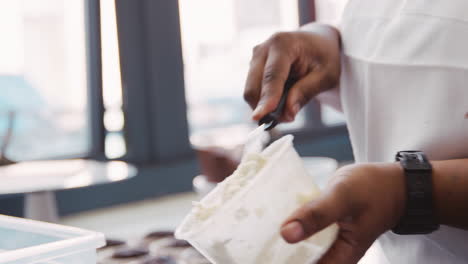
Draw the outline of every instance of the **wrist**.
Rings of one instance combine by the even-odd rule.
[[[441,224],[464,229],[468,229],[468,197],[467,193],[468,179],[467,175],[468,169],[468,159],[453,159],[455,160],[433,161],[431,162],[433,167],[433,194],[434,212],[437,218],[439,224]]]
[[[383,165],[384,173],[385,177],[391,179],[389,185],[389,189],[394,191],[391,192],[391,196],[394,201],[392,211],[394,216],[389,227],[389,229],[393,228],[400,220],[403,216],[405,211],[407,198],[406,189],[406,182],[404,169],[402,167],[397,161],[392,163],[388,163]]]
[[[433,171],[433,196],[434,208],[435,214],[439,222],[439,224],[452,225],[451,221],[447,220],[447,215],[451,215],[446,211],[449,211],[446,205],[449,204],[457,204],[457,201],[453,199],[454,182],[456,186],[457,180],[457,173],[453,173],[448,177],[442,177],[443,171],[449,171],[450,167],[455,168],[455,166],[446,165],[454,161],[445,162],[439,161],[432,161]]]
[[[406,188],[404,171],[400,164],[396,163],[364,163],[351,165],[341,168],[336,175],[341,175],[347,178],[352,175],[359,175],[358,180],[348,182],[352,186],[366,186],[359,190],[365,194],[360,201],[364,204],[370,204],[372,208],[379,212],[381,219],[379,220],[382,225],[382,232],[392,229],[400,220],[404,214],[406,203]],[[361,193],[355,195],[360,197]],[[333,179],[339,181],[339,178]]]

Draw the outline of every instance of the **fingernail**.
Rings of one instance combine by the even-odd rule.
[[[263,107],[264,109],[263,105],[259,104],[255,109],[252,114],[252,118],[253,116],[254,118],[263,111]]]
[[[285,239],[289,242],[293,243],[301,241],[304,238],[305,234],[304,229],[301,223],[297,221],[296,221],[289,223],[282,228],[282,234]]]
[[[299,111],[300,109],[300,104],[298,103],[294,105],[292,110],[293,110],[295,116]]]
[[[289,114],[288,116],[287,114],[285,118],[287,122],[291,122],[294,121],[295,117],[294,119],[294,116]]]

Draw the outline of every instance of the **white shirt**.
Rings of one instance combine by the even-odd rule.
[[[405,150],[423,150],[431,160],[442,160],[468,157],[468,0],[349,0],[345,8],[340,26],[343,44],[342,75],[340,90],[341,106],[347,120],[355,158],[357,162],[393,162],[396,151]],[[468,231],[444,226],[438,231],[429,235],[407,236],[399,236],[389,232],[377,239],[381,249],[378,253],[378,263],[405,264],[434,264],[445,263],[449,264],[468,263]]]

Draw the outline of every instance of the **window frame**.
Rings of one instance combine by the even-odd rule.
[[[316,20],[316,15],[315,0],[298,0],[299,14],[300,25],[303,25]]]
[[[127,146],[127,153],[123,160],[143,165],[175,160],[194,156],[189,140],[186,110],[185,91],[179,17],[178,1],[124,0],[116,0],[116,9],[123,92],[123,108],[125,119],[124,133]]]
[[[87,64],[88,104],[89,136],[90,134],[89,151],[85,158],[88,158],[98,160],[105,160],[105,142],[104,113],[102,82],[101,30],[100,13],[100,0],[85,0],[85,24],[87,55],[86,62]]]

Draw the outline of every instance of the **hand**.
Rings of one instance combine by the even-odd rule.
[[[384,232],[394,227],[402,216],[406,200],[405,191],[405,183],[403,170],[398,163],[385,164],[381,163],[378,164],[364,164],[347,166],[338,170],[324,193],[320,198],[305,205],[290,216],[282,226],[281,233],[284,239],[290,243],[296,243],[307,238],[335,222],[339,225],[339,233],[336,241],[320,260],[319,264],[354,264],[358,262],[376,239]]]
[[[287,79],[292,78],[297,81],[290,91],[288,96],[284,113],[280,121],[293,121],[300,108],[316,95],[322,91],[335,87],[339,81],[340,71],[340,48],[338,31],[331,27],[314,23],[308,32],[287,32],[274,34],[270,39],[254,48],[252,59],[244,93],[244,98],[254,110],[253,119],[257,121],[269,113],[275,110],[280,100]]]

